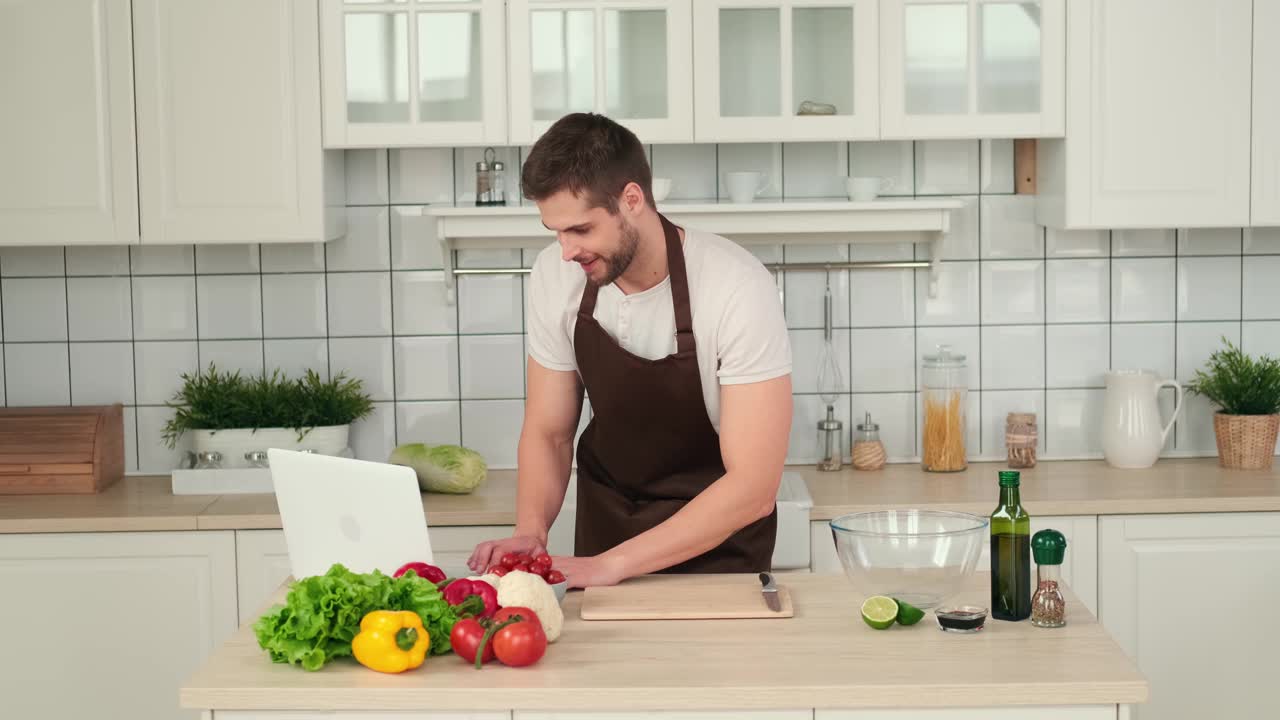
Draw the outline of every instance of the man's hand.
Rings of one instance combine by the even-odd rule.
[[[564,574],[568,583],[567,588],[579,588],[614,585],[624,579],[621,568],[605,555],[591,557],[557,556],[553,557],[553,567]]]
[[[486,570],[499,562],[505,553],[524,553],[536,556],[546,552],[544,543],[536,537],[516,535],[510,538],[483,542],[477,545],[467,564],[472,571],[481,574]]]

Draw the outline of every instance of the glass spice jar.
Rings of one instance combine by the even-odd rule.
[[[1032,551],[1037,564],[1037,587],[1031,602],[1031,623],[1035,626],[1045,628],[1054,628],[1063,627],[1066,623],[1065,601],[1060,586],[1061,582],[1060,569],[1064,559],[1067,542],[1062,533],[1052,529],[1038,531],[1032,538]]]
[[[870,413],[866,412],[865,423],[859,423],[856,427],[856,434],[852,452],[852,464],[854,469],[870,471],[879,470],[885,466],[887,457],[884,447],[879,437],[879,425],[873,422]]]
[[[1006,430],[1007,464],[1010,468],[1021,469],[1035,467],[1037,460],[1038,432],[1035,413],[1016,413],[1012,412],[1007,415]]]

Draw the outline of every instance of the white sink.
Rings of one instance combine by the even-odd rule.
[[[808,568],[810,564],[810,514],[813,502],[800,474],[784,471],[777,495],[778,521],[776,539],[772,565],[774,570],[791,570]],[[576,470],[571,475],[564,505],[561,512],[549,532],[548,544],[550,553],[560,555],[572,555],[576,512]]]

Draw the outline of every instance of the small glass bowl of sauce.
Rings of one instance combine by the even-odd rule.
[[[945,632],[974,633],[982,630],[988,615],[988,609],[974,606],[957,606],[949,607],[945,606],[935,609],[935,617],[939,628]]]

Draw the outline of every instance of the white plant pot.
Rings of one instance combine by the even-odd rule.
[[[192,438],[192,451],[197,454],[207,451],[217,451],[222,455],[222,468],[246,468],[251,467],[244,455],[248,452],[273,448],[292,450],[313,450],[318,454],[339,455],[348,447],[350,425],[313,427],[299,440],[299,431],[291,428],[229,429],[223,430],[194,430],[189,432]]]

